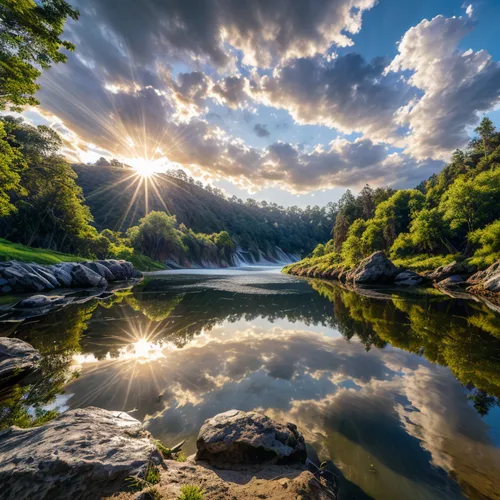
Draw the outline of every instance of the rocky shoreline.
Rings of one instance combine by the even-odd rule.
[[[446,291],[453,290],[461,290],[465,293],[485,298],[495,304],[500,305],[500,261],[498,261],[485,270],[474,273],[474,268],[466,264],[455,261],[445,266],[423,273],[419,273],[409,270],[397,268],[385,255],[382,251],[378,251],[361,261],[359,265],[353,269],[340,267],[324,272],[315,268],[305,269],[295,272],[293,268],[286,270],[289,274],[337,281],[354,286],[375,285],[389,285],[405,287],[424,286],[432,286]]]
[[[128,261],[110,259],[106,260],[79,262],[67,262],[51,265],[45,265],[15,261],[0,262],[0,295],[16,293],[37,293],[51,291],[61,288],[85,288],[89,287],[104,288],[110,283],[141,278],[142,274]]]
[[[66,411],[57,418],[39,427],[24,429],[12,427],[0,432],[0,483],[2,487],[2,498],[9,500],[27,500],[32,498],[56,500],[69,498],[90,500],[107,497],[126,499],[151,498],[177,498],[182,486],[187,484],[199,486],[205,493],[205,499],[295,499],[334,500],[338,497],[335,476],[326,477],[319,467],[312,464],[306,465],[307,457],[304,439],[293,424],[280,424],[260,413],[231,410],[207,420],[202,427],[197,442],[198,453],[182,462],[173,460],[169,450],[155,441],[138,420],[123,412],[113,412],[93,407]],[[156,497],[149,497],[152,488]]]

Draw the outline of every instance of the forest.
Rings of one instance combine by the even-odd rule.
[[[319,244],[309,256],[297,264],[288,266],[286,270],[290,272],[306,271],[321,275],[339,267],[351,268],[373,252],[382,250],[399,266],[419,271],[435,268],[453,261],[465,261],[473,268],[483,269],[500,259],[500,135],[489,118],[485,117],[475,130],[477,137],[471,140],[466,151],[457,150],[453,153],[452,160],[440,173],[432,176],[414,189],[396,190],[379,188],[374,190],[366,185],[356,197],[348,189],[338,203],[332,238],[325,244]]]

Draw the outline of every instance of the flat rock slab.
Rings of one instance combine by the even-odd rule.
[[[304,463],[307,457],[307,453],[303,436],[299,433],[295,425],[289,423],[283,425],[258,412],[245,412],[237,410],[230,410],[205,421],[198,435],[196,459],[206,461],[213,465],[227,469],[239,464],[278,463]]]
[[[124,486],[124,481],[128,476],[137,474],[144,470],[156,449],[139,421],[122,412],[112,412],[97,408],[90,407],[85,409],[73,410],[66,412],[56,419],[42,426],[28,429],[13,427],[0,432],[0,471],[1,499],[6,500],[23,500],[96,499],[114,492]]]
[[[26,375],[33,372],[38,368],[41,357],[39,352],[29,344],[21,340],[7,337],[0,337],[0,379],[1,383],[9,382],[14,378]]]

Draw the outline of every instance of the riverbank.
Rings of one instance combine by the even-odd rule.
[[[198,453],[188,458],[181,454],[182,443],[170,449],[150,436],[140,422],[126,413],[90,407],[85,409],[68,411],[59,417],[38,427],[23,429],[12,427],[0,432],[0,451],[3,457],[0,466],[0,479],[3,497],[7,500],[21,500],[31,498],[56,500],[70,497],[76,500],[108,497],[125,499],[148,498],[160,499],[175,498],[191,498],[199,500],[214,498],[271,499],[294,500],[298,498],[314,500],[337,500],[335,476],[312,463],[306,468],[307,455],[304,438],[293,423],[281,424],[260,413],[231,410],[208,419],[201,428],[197,440]],[[191,497],[181,497],[186,488],[198,494]]]
[[[500,305],[500,260],[485,269],[478,272],[475,266],[465,261],[453,261],[435,268],[427,269],[417,273],[413,270],[397,266],[380,251],[362,260],[357,266],[351,267],[329,262],[328,255],[314,259],[309,258],[287,266],[283,268],[282,272],[293,275],[330,280],[336,280],[343,283],[351,283],[355,285],[394,285],[407,287],[418,286],[434,286],[443,290],[454,290],[461,289],[465,292],[483,297],[495,304]]]

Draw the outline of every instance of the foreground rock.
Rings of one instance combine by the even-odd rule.
[[[140,422],[125,413],[108,411],[97,408],[89,408],[69,411],[56,419],[40,427],[25,429],[13,427],[0,432],[0,470],[1,498],[7,500],[22,500],[95,499],[121,488],[128,476],[138,474],[146,468],[155,450],[148,433],[143,430]]]
[[[0,294],[49,291],[58,288],[69,288],[76,287],[80,288],[93,287],[105,288],[110,282],[128,280],[142,277],[141,273],[135,269],[131,263],[123,260],[106,260],[77,263],[71,263],[67,262],[45,266],[37,264],[12,261],[0,263]]]
[[[7,383],[12,383],[13,379],[17,379],[25,376],[37,370],[41,359],[40,353],[28,343],[18,339],[6,337],[0,337],[0,385]]]
[[[395,278],[399,273],[398,269],[394,265],[384,254],[382,251],[378,251],[361,261],[357,267],[347,275],[347,281],[357,284],[366,284],[389,283],[393,282]]]
[[[237,410],[231,410],[215,416],[204,423],[198,435],[196,459],[206,461],[213,465],[228,468],[238,464],[304,463],[307,458],[307,454],[303,436],[299,433],[296,426],[290,423],[283,425],[258,412],[245,412]]]
[[[398,286],[418,286],[424,282],[424,277],[417,273],[412,271],[406,270],[396,275],[394,280],[394,284]]]

